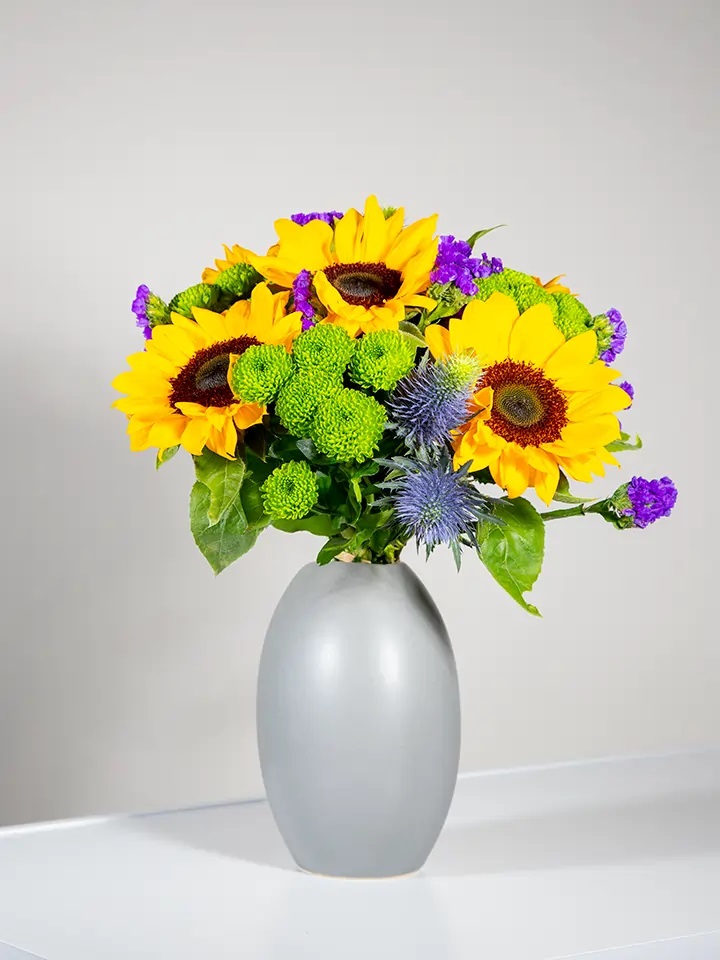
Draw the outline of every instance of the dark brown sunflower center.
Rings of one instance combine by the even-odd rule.
[[[324,270],[325,275],[329,281],[338,291],[347,303],[367,307],[382,305],[397,294],[402,284],[402,274],[398,271],[387,267],[381,263],[354,263],[352,264],[334,264]]]
[[[492,365],[485,370],[480,386],[493,388],[493,404],[490,418],[486,423],[492,431],[510,442],[514,442],[523,447],[550,443],[559,439],[563,428],[567,423],[567,400],[552,380],[548,379],[540,369],[528,363],[506,360]]]
[[[259,343],[255,338],[244,336],[215,344],[196,353],[188,362],[178,375],[170,381],[172,388],[169,400],[173,407],[180,402],[192,402],[207,406],[227,406],[236,401],[227,381],[230,354],[240,355],[250,346]]]

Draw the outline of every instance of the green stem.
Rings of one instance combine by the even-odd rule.
[[[588,506],[582,503],[572,507],[541,513],[541,516],[544,521],[568,517],[583,516],[589,513],[599,513],[602,506],[602,502]]]

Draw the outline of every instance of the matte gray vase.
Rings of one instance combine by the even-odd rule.
[[[456,783],[460,745],[460,708],[456,668],[451,643],[438,610],[419,578],[403,563],[384,565],[336,562],[320,567],[313,563],[302,568],[286,590],[274,614],[266,636],[259,669],[257,711],[259,755],[268,800],[279,829],[295,861],[303,870],[324,875],[361,878],[399,876],[417,871],[431,852],[446,818]]]

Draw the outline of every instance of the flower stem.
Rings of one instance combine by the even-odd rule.
[[[579,504],[570,508],[556,510],[542,513],[541,516],[544,521],[567,517],[580,516],[586,514],[586,509],[583,504]]]

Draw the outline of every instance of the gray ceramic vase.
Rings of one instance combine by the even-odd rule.
[[[303,870],[324,875],[359,878],[399,876],[417,871],[428,857],[444,824],[456,783],[460,745],[460,708],[456,668],[451,643],[438,610],[419,578],[403,563],[388,565],[334,562],[322,567],[312,563],[301,569],[284,593],[269,625],[260,662],[257,707],[258,745],[266,792],[276,823],[294,859]]]

